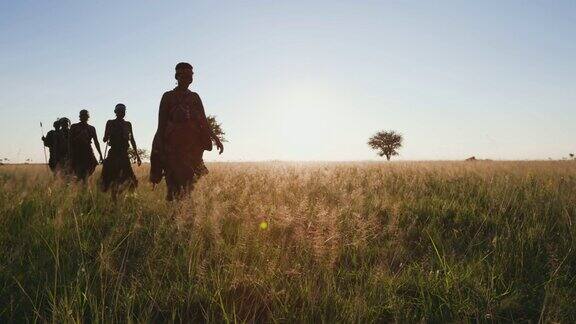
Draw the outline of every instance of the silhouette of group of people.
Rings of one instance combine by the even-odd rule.
[[[123,187],[134,189],[137,185],[137,180],[131,166],[128,151],[128,143],[132,144],[139,166],[141,162],[134,138],[131,124],[124,120],[126,112],[126,105],[119,103],[115,108],[116,119],[107,122],[103,140],[110,147],[107,158],[103,158],[95,127],[88,124],[89,112],[85,109],[80,111],[79,116],[80,121],[70,126],[69,118],[61,118],[54,122],[54,130],[49,131],[46,136],[42,138],[45,146],[49,148],[50,153],[49,166],[52,171],[56,173],[74,177],[78,180],[85,182],[93,173],[99,163],[94,154],[92,147],[92,142],[99,153],[99,161],[104,164],[100,181],[101,188],[105,192],[112,188],[114,199],[119,189]]]
[[[208,123],[202,102],[198,94],[188,89],[193,79],[193,67],[188,63],[177,63],[175,76],[178,85],[174,89],[164,93],[160,102],[157,131],[154,137],[150,159],[151,164],[149,180],[154,184],[159,184],[164,177],[167,185],[167,200],[182,199],[192,191],[195,183],[201,176],[209,173],[203,162],[203,152],[212,150],[212,143],[215,143],[221,155],[224,149],[220,140],[214,133]],[[102,192],[111,191],[113,199],[125,189],[133,190],[137,187],[138,181],[132,169],[129,154],[129,148],[131,144],[138,165],[142,165],[134,136],[131,123],[125,120],[126,106],[120,103],[115,106],[116,119],[107,121],[103,139],[109,149],[104,159],[97,137],[96,129],[87,123],[90,116],[88,110],[81,110],[79,116],[80,122],[70,125],[69,118],[61,118],[54,122],[54,129],[41,138],[50,151],[49,167],[55,173],[73,177],[84,182],[92,175],[99,161],[103,166],[99,183]],[[92,142],[100,156],[98,162],[92,149]]]
[[[59,170],[65,169],[68,160],[69,144],[68,140],[69,136],[70,120],[67,118],[60,118],[53,123],[54,129],[49,131],[46,135],[42,137],[45,146],[49,148],[50,156],[48,163],[50,169],[55,172]]]

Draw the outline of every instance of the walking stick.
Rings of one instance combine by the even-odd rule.
[[[45,163],[48,164],[46,152],[46,148],[43,144],[43,149],[44,153]],[[42,122],[40,122],[40,123],[42,138],[44,138],[43,127]]]

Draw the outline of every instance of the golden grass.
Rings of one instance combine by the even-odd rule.
[[[574,321],[576,293],[575,217],[576,213],[576,162],[479,162],[311,163],[208,163],[210,174],[201,180],[190,198],[177,204],[165,203],[165,185],[153,189],[146,181],[147,167],[136,168],[141,184],[133,195],[125,195],[117,204],[96,189],[97,172],[86,187],[52,177],[44,166],[0,166],[0,241],[2,245],[0,272],[0,317],[6,321],[35,320],[60,322],[93,321],[227,321],[306,322],[512,320]]]

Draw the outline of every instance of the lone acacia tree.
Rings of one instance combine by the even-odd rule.
[[[390,160],[391,156],[395,156],[399,154],[397,150],[401,148],[403,139],[402,135],[396,132],[397,131],[379,131],[369,139],[368,144],[371,148],[375,150],[379,150],[378,153],[379,156],[386,156],[387,160]]]

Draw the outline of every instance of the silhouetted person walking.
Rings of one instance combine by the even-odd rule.
[[[48,164],[50,169],[54,172],[56,172],[57,163],[60,158],[59,154],[57,147],[57,133],[60,128],[60,124],[58,119],[53,124],[54,129],[47,132],[46,136],[43,136],[42,139],[45,147],[48,147],[49,151],[49,159]]]
[[[45,146],[49,148],[50,156],[48,164],[51,170],[56,173],[62,171],[66,171],[68,164],[68,143],[69,119],[64,117],[56,120],[53,124],[54,129],[49,131],[42,139]]]
[[[79,116],[80,122],[72,125],[70,129],[70,158],[71,168],[78,180],[86,181],[89,176],[93,173],[98,163],[95,157],[91,145],[92,140],[100,156],[100,161],[102,161],[102,154],[97,137],[95,128],[87,123],[89,118],[89,114],[87,110],[81,110]]]
[[[188,63],[177,63],[175,77],[178,83],[176,88],[163,94],[160,104],[159,111],[158,127],[154,138],[151,156],[151,162],[150,181],[156,184],[160,182],[163,176],[165,176],[168,189],[167,200],[180,199],[187,195],[193,188],[194,184],[198,178],[207,172],[202,159],[203,151],[212,149],[212,138],[216,142],[220,155],[223,151],[223,146],[219,139],[214,135],[208,124],[202,102],[198,94],[187,89],[193,80],[192,66]]]
[[[108,143],[110,147],[106,159],[104,160],[101,178],[101,189],[105,192],[111,189],[111,193],[114,200],[116,200],[117,194],[125,188],[132,190],[137,187],[138,182],[131,166],[130,159],[128,153],[130,143],[136,155],[138,166],[140,166],[141,162],[134,137],[131,123],[124,120],[126,112],[126,108],[124,104],[117,104],[114,111],[116,115],[116,119],[107,121],[103,141]]]
[[[60,172],[69,173],[70,171],[69,143],[69,139],[70,121],[68,118],[64,117],[58,120],[59,128],[56,134],[56,148],[58,157],[57,166],[57,171]]]

